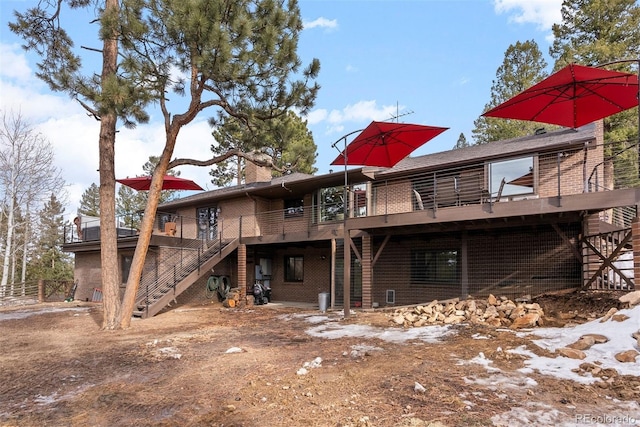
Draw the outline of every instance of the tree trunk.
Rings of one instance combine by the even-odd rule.
[[[7,291],[7,287],[9,275],[10,257],[12,249],[12,243],[14,228],[14,221],[15,215],[14,216],[15,205],[15,181],[13,171],[12,172],[12,176],[9,193],[10,197],[10,203],[8,208],[7,225],[5,244],[5,251],[3,259],[2,272],[2,278],[0,284],[0,296],[5,296]]]
[[[100,214],[100,232],[101,270],[103,305],[103,329],[116,329],[118,325],[118,319],[120,308],[117,240],[115,214],[115,168],[114,163],[117,116],[113,110],[101,115],[99,140]],[[103,56],[102,83],[103,91],[110,80],[114,77],[116,72],[118,44],[114,29],[110,37],[105,37],[103,44]],[[106,0],[104,14],[115,14],[119,8],[118,0]]]
[[[153,174],[147,201],[133,258],[123,299],[119,323],[120,328],[129,328],[131,319],[135,306],[137,293],[142,275],[147,252],[153,230],[157,208],[162,190],[163,179],[168,167],[169,162],[173,153],[180,125],[173,123],[167,132],[167,139],[165,147]]]
[[[27,260],[28,244],[29,240],[30,242],[29,235],[31,231],[30,222],[29,204],[27,204],[26,214],[26,218],[24,230],[23,247],[22,251],[23,255],[22,257],[21,274],[21,282],[24,284],[26,281]],[[23,284],[23,295],[24,297],[24,292],[25,288]]]

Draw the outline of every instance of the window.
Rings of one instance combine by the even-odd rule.
[[[284,260],[284,280],[287,282],[302,282],[304,277],[303,272],[303,266],[304,264],[302,256],[286,256]]]
[[[344,186],[336,187],[323,188],[314,194],[314,209],[316,209],[317,221],[321,222],[341,220],[344,214]]]
[[[126,283],[128,281],[128,277],[132,263],[133,257],[133,255],[122,255],[121,258],[121,271],[122,283]]]
[[[217,208],[213,207],[207,208],[197,208],[198,234],[199,239],[213,240],[217,239],[217,221],[219,212]]]
[[[411,252],[411,281],[414,283],[456,283],[459,281],[458,276],[458,250],[415,250]]]
[[[173,215],[169,213],[161,212],[163,213],[158,213],[158,230],[163,231],[164,231],[164,226],[167,222],[171,222],[172,218],[173,220]]]
[[[353,208],[351,214],[355,217],[361,217],[367,215],[367,189],[366,184],[358,184],[353,186],[351,190],[353,199],[350,202]]]
[[[284,217],[289,218],[302,217],[304,213],[304,200],[301,198],[297,199],[290,199],[284,201]]]
[[[345,206],[344,205],[344,186],[323,188],[314,193],[313,198],[314,218],[314,222],[338,221],[344,219]],[[367,211],[368,195],[366,182],[348,187],[348,193],[347,197],[348,203],[348,212],[349,216],[356,217],[367,216]]]
[[[492,195],[498,194],[502,179],[506,180],[501,196],[528,194],[534,194],[534,161],[533,157],[526,157],[517,159],[498,162],[489,163],[490,191]]]

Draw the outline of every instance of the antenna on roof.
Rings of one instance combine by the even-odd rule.
[[[396,121],[396,123],[398,122],[398,118],[401,117],[415,113],[413,111],[409,111],[401,114],[399,112],[399,106],[397,101],[396,111],[396,115],[392,115],[390,119],[386,120],[387,121]]]

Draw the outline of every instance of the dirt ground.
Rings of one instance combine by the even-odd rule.
[[[582,414],[625,414],[640,419],[640,414],[629,413],[630,403],[640,401],[640,376],[611,375],[609,380],[587,385],[535,373],[524,375],[517,370],[523,367],[523,357],[503,351],[523,345],[536,353],[545,352],[526,338],[521,338],[508,330],[462,324],[436,342],[417,340],[390,342],[374,337],[343,336],[330,339],[312,336],[307,331],[322,319],[317,309],[304,309],[275,304],[227,310],[218,303],[179,305],[150,319],[134,321],[130,330],[110,332],[100,331],[102,312],[98,304],[72,302],[0,308],[0,426],[412,426],[581,425]],[[576,292],[568,295],[545,296],[537,299],[545,311],[547,325],[586,321],[602,316],[609,308],[618,306],[617,294]],[[346,320],[337,312],[326,313],[342,324],[394,328],[386,311],[357,312]],[[481,354],[493,360],[503,380],[497,380],[481,364],[463,363]]]

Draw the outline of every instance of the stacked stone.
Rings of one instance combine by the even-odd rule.
[[[495,327],[509,327],[514,329],[541,326],[543,322],[544,312],[538,303],[515,302],[505,297],[496,298],[493,294],[488,296],[487,300],[468,299],[464,300],[457,299],[440,302],[435,300],[426,305],[399,308],[389,315],[393,323],[407,327],[417,327],[438,324],[457,324],[465,322],[476,324],[484,324]]]

